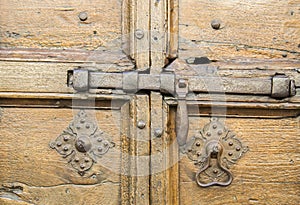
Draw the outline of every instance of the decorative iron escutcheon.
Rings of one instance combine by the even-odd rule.
[[[71,163],[72,167],[76,169],[80,175],[84,175],[86,171],[90,169],[95,162],[97,162],[97,158],[107,153],[109,149],[115,146],[115,145],[105,133],[99,129],[93,118],[84,110],[80,110],[74,119],[64,131],[56,139],[56,140],[50,143],[50,147],[54,149],[65,158],[69,157],[69,163]]]
[[[208,187],[213,185],[226,186],[230,185],[233,179],[231,172],[229,171],[229,167],[237,162],[248,150],[248,146],[243,146],[241,141],[237,139],[234,133],[229,130],[216,118],[212,118],[210,123],[204,126],[202,130],[187,143],[184,151],[191,160],[195,161],[195,165],[199,165],[200,167],[199,171],[196,174],[196,181],[199,186],[204,187]]]

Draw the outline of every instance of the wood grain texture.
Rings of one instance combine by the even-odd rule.
[[[299,0],[294,0],[280,1],[276,0],[262,1],[240,1],[234,0],[219,2],[201,0],[197,1],[193,0],[182,0],[180,4],[179,29],[180,43],[180,57],[182,58],[207,56],[210,60],[220,61],[239,58],[292,58],[299,59],[300,52],[299,41],[300,32],[299,11]],[[216,30],[211,27],[211,20],[218,19],[221,23],[220,29]]]
[[[44,204],[44,202],[38,202],[35,198],[42,200],[49,200],[48,203],[55,203],[55,193],[60,195],[56,197],[66,200],[83,200],[84,194],[79,195],[80,191],[85,192],[85,187],[87,198],[94,192],[100,192],[92,199],[100,202],[105,201],[112,200],[113,204],[117,203],[120,196],[120,169],[121,164],[120,153],[121,148],[120,141],[120,111],[108,111],[100,110],[95,113],[99,128],[112,137],[115,147],[95,163],[91,169],[87,171],[86,175],[80,176],[69,163],[67,159],[65,159],[54,150],[49,147],[49,143],[55,139],[69,124],[73,118],[73,114],[71,109],[55,109],[37,108],[33,109],[11,108],[2,108],[1,113],[1,138],[2,146],[0,151],[1,155],[0,164],[1,170],[7,170],[0,173],[1,197],[7,198],[5,195],[15,193],[10,190],[17,186],[12,186],[8,190],[9,184],[18,182],[23,184],[31,189],[33,186],[34,190],[27,193],[24,189],[18,196],[23,200],[27,201],[28,197],[35,201],[32,203]],[[61,190],[71,189],[72,197],[70,197],[69,193]],[[58,202],[64,204],[73,204],[64,202]],[[100,196],[107,195],[103,197]]]
[[[299,118],[290,118],[277,120],[265,119],[246,119],[240,118],[236,119],[228,117],[225,121],[226,126],[233,131],[243,144],[249,147],[249,151],[234,165],[230,169],[234,177],[232,184],[227,187],[220,187],[200,188],[195,181],[195,174],[198,168],[193,162],[183,155],[180,164],[180,198],[181,204],[204,204],[209,202],[213,204],[252,204],[256,203],[271,204],[295,204],[299,201],[300,175],[299,176],[300,162],[299,148],[300,142],[300,125]],[[209,118],[190,117],[190,125],[189,138],[199,131],[203,126],[209,122]],[[215,195],[216,191],[219,194]],[[283,194],[282,190],[285,190]]]
[[[151,162],[150,166],[151,170],[150,185],[150,196],[151,204],[155,204],[160,205],[165,203],[166,199],[166,187],[168,183],[166,176],[166,171],[169,167],[166,160],[167,159],[168,151],[165,132],[164,127],[166,120],[164,113],[162,98],[161,94],[156,92],[151,92],[150,98],[151,108]]]
[[[157,73],[155,74],[162,72],[162,69],[167,63],[166,55],[167,51],[167,36],[168,38],[167,31],[168,27],[165,25],[168,20],[167,19],[167,14],[166,14],[168,7],[167,0],[159,0],[161,1],[154,0],[150,0],[151,17],[150,22],[150,30],[151,34],[150,45],[151,73]]]
[[[120,72],[126,70],[131,70],[133,66],[126,67],[116,65],[119,63],[106,64],[84,63],[75,63],[43,62],[30,62],[6,61],[0,61],[0,91],[5,92],[36,92],[45,93],[73,93],[73,88],[67,86],[67,81],[68,71],[75,69],[82,66],[86,66],[93,70],[105,72]],[[95,67],[90,67],[91,65],[95,65]]]
[[[178,42],[179,38],[178,33],[179,35],[179,1],[177,0],[168,0],[168,13],[167,11],[168,17],[168,46],[169,44],[168,53],[168,57],[171,59],[178,57],[178,48],[179,44]]]
[[[14,47],[51,48],[55,47],[64,48],[76,48],[93,49],[101,47],[116,47],[120,48],[121,44],[121,16],[122,10],[120,1],[115,0],[79,1],[61,1],[57,0],[51,1],[47,0],[42,2],[36,0],[20,2],[16,0],[3,0],[0,4],[1,9],[0,28],[1,47]],[[86,12],[88,17],[86,21],[81,21],[78,16],[80,12]]]
[[[72,93],[74,89],[67,87],[67,71],[75,67],[79,67],[79,64],[75,64],[71,65],[67,63],[46,63],[30,62],[26,63],[20,62],[8,62],[0,61],[1,66],[0,73],[1,78],[0,85],[0,91],[5,91],[12,92],[10,91],[25,92],[47,92],[68,93]]]
[[[134,17],[135,23],[134,31],[133,29],[132,31],[135,37],[134,39],[135,41],[134,53],[136,64],[137,69],[142,70],[147,70],[150,66],[150,36],[151,38],[150,29],[150,14],[151,16],[150,9],[150,1],[146,0],[147,1],[143,1],[135,0],[135,14],[134,12],[135,18]],[[137,38],[137,34],[138,32],[142,33],[142,37],[141,38]]]
[[[146,95],[135,95],[130,102],[130,134],[129,140],[130,142],[129,147],[130,169],[130,204],[150,204],[150,189],[149,191],[150,183],[150,138],[149,140],[150,132],[150,117],[149,112],[150,108],[149,97]],[[145,126],[138,125],[144,123]]]
[[[26,205],[41,204],[54,205],[77,204],[84,204],[88,205],[103,204],[116,205],[120,203],[119,198],[119,184],[109,183],[91,185],[75,185],[69,184],[57,186],[44,187],[27,185],[22,183],[10,183],[4,184],[1,189],[0,194],[0,203],[4,205],[20,205]]]

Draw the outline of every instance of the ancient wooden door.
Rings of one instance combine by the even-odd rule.
[[[297,204],[299,200],[299,123],[300,106],[299,90],[300,82],[299,39],[300,29],[298,1],[266,1],[156,0],[141,1],[137,0],[55,1],[38,1],[32,0],[25,2],[1,0],[0,34],[1,38],[0,63],[0,135],[1,141],[0,156],[0,204],[215,204]]]

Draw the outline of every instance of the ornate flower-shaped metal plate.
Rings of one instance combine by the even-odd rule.
[[[225,186],[229,185],[232,181],[232,175],[229,170],[230,166],[236,163],[244,154],[248,149],[248,147],[244,146],[240,140],[236,136],[233,132],[229,130],[216,118],[212,118],[210,123],[204,126],[204,128],[189,141],[186,146],[184,152],[187,154],[188,158],[194,161],[197,166],[198,164],[200,168],[196,175],[196,180],[199,186],[204,187],[215,185]]]
[[[70,157],[69,163],[77,170],[80,175],[84,175],[85,172],[91,168],[93,164],[97,159],[97,157],[102,157],[110,148],[114,147],[114,143],[110,139],[104,132],[100,130],[92,117],[84,110],[80,110],[74,119],[66,130],[56,138],[56,140],[50,143],[50,147],[54,149],[65,158]]]

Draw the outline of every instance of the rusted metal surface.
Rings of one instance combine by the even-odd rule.
[[[199,165],[199,170],[196,174],[196,181],[199,186],[204,187],[208,187],[213,185],[226,186],[230,185],[233,179],[231,172],[229,170],[230,166],[234,164],[248,151],[248,147],[243,145],[241,141],[237,138],[234,133],[227,128],[216,118],[212,118],[210,123],[209,123],[193,137],[191,141],[190,140],[182,150],[187,154],[188,158],[194,161],[195,165]]]
[[[50,147],[55,150],[65,158],[67,158],[69,163],[77,170],[80,175],[84,175],[86,171],[90,169],[95,162],[97,162],[97,158],[102,157],[111,148],[115,146],[115,145],[107,135],[102,131],[98,127],[93,118],[84,110],[80,110],[73,120],[70,124],[68,128],[52,142],[50,143]]]

